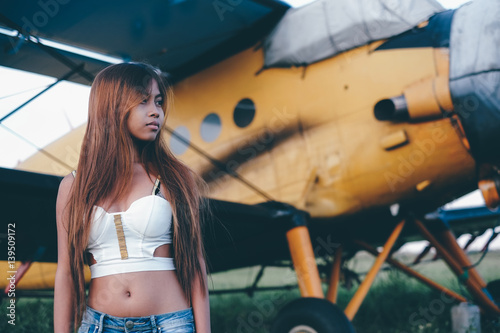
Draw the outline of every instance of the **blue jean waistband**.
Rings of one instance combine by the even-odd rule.
[[[165,328],[183,325],[194,322],[193,312],[191,307],[181,310],[162,314],[139,317],[122,317],[112,316],[87,306],[82,321],[82,323],[90,324],[105,328],[111,328],[126,332],[132,329],[134,330],[151,329],[160,327]]]

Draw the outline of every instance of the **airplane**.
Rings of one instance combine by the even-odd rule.
[[[1,42],[4,47],[0,65],[25,70],[90,85],[95,74],[108,63],[48,45],[51,40],[131,61],[147,61],[167,72],[175,92],[175,105],[166,123],[163,138],[175,154],[208,181],[214,218],[209,221],[205,239],[212,272],[256,265],[271,266],[288,260],[293,263],[301,296],[284,307],[276,317],[272,332],[354,332],[352,321],[384,261],[461,303],[468,298],[444,287],[390,257],[406,241],[426,238],[447,263],[486,315],[500,315],[499,295],[492,292],[498,281],[486,283],[472,265],[464,250],[457,244],[455,235],[472,231],[480,233],[497,225],[498,213],[490,210],[500,205],[500,83],[500,60],[491,45],[500,45],[497,22],[500,4],[493,0],[476,0],[455,10],[446,10],[435,1],[336,1],[318,0],[298,9],[276,0],[157,1],[76,1],[50,0],[32,4],[12,3],[0,5]],[[52,288],[56,264],[55,199],[60,178],[76,167],[84,125],[46,147],[14,169],[0,169],[2,211],[6,214],[4,230],[15,222],[17,268],[20,289]],[[344,261],[363,249],[375,255],[377,260],[344,310],[335,305]],[[428,214],[442,205],[477,188],[481,190],[488,208],[475,212],[450,212],[453,216]],[[22,209],[27,197],[34,208]],[[328,290],[325,297],[321,277],[327,281]],[[327,258],[324,266],[316,261],[316,257]],[[4,254],[0,254],[5,268],[9,263]]]

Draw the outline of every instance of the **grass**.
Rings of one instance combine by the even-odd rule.
[[[32,298],[21,298],[16,301],[15,322],[15,326],[8,323],[9,318],[6,316],[7,312],[8,300],[2,300],[0,308],[2,315],[0,321],[0,332],[5,333],[24,333],[53,332],[53,299],[51,298],[40,299]]]
[[[353,323],[358,333],[410,333],[451,332],[450,309],[455,303],[443,298],[441,294],[398,272],[392,271],[384,271],[379,275],[355,317]],[[286,291],[267,291],[257,292],[251,297],[244,293],[210,295],[212,329],[214,333],[268,333],[274,318],[281,308],[290,301],[300,296],[298,288]],[[16,326],[12,326],[7,323],[6,311],[7,300],[2,300],[1,307],[4,314],[0,318],[0,332],[52,332],[53,302],[51,298],[45,299],[21,298],[16,301]],[[212,275],[210,289],[244,288],[252,284],[260,267],[251,267]],[[461,294],[467,295],[465,290],[458,284],[457,280],[441,261],[417,265],[419,271]],[[268,267],[258,287],[283,285],[296,283],[295,276],[290,268],[276,268]],[[500,253],[490,253],[477,269],[487,282],[500,278],[500,272],[498,268]],[[366,272],[373,260],[370,256],[360,253],[348,263],[349,268],[358,272]],[[482,333],[500,333],[499,323],[482,316]],[[340,287],[338,305],[344,309],[354,293],[356,288],[349,290]],[[471,255],[472,262],[476,261],[479,255]],[[410,260],[401,256],[401,262]]]

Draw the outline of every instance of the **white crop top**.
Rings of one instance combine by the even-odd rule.
[[[161,196],[159,179],[157,179],[151,195],[140,198],[133,202],[125,212],[107,213],[102,207],[94,206],[94,214],[88,242],[87,251],[91,253],[97,263],[90,265],[91,279],[115,274],[142,271],[175,270],[174,259],[170,258],[153,256],[155,249],[162,245],[172,243],[172,210],[169,202]]]

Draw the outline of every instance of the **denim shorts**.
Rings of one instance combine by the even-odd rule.
[[[111,316],[93,309],[87,306],[78,333],[110,333],[121,332],[130,333],[134,332],[149,333],[191,333],[195,332],[194,316],[191,307],[183,310],[163,314],[140,317],[121,317]]]

